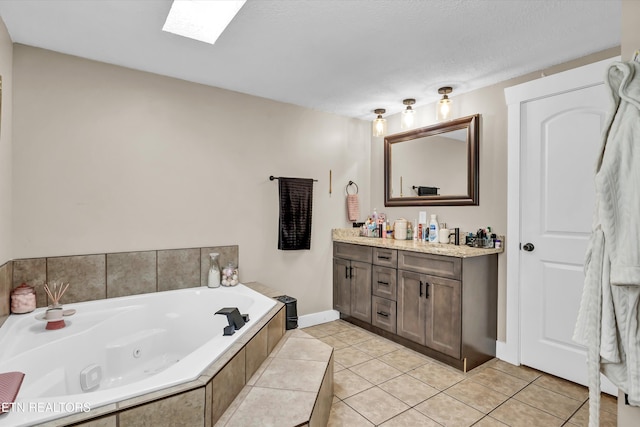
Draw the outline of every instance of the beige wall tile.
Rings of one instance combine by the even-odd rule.
[[[213,397],[212,384],[210,380],[205,387],[205,410],[204,414],[205,420],[205,427],[210,427],[213,425],[212,422],[211,412],[212,408],[212,399]]]
[[[106,258],[104,254],[101,255],[90,255],[48,258],[47,261],[47,283],[69,283],[70,285],[68,289],[62,298],[61,303],[65,304],[102,299],[106,298]]]
[[[206,286],[208,279],[208,271],[210,267],[210,253],[219,253],[220,255],[218,261],[221,269],[225,267],[229,262],[233,262],[238,267],[240,280],[242,280],[242,272],[239,265],[239,245],[232,245],[230,246],[221,246],[201,248],[200,252],[201,266],[200,280],[201,286]]]
[[[283,307],[272,319],[268,325],[267,330],[268,335],[267,348],[267,353],[270,354],[278,343],[284,334],[285,330],[285,308]]]
[[[186,249],[164,250],[157,252],[158,291],[162,291],[180,289],[200,286],[200,249]]]
[[[0,318],[10,315],[10,293],[12,289],[12,262],[6,263],[0,267]],[[5,320],[0,320],[0,326],[4,321]]]
[[[43,286],[47,281],[47,262],[46,258],[33,258],[29,259],[21,259],[13,261],[13,286],[14,288],[21,285],[23,282],[36,288],[37,307],[45,307],[47,304],[47,297],[45,292]]]
[[[117,416],[115,415],[110,416],[82,423],[75,425],[78,427],[117,427]]]
[[[253,386],[247,395],[227,424],[227,427],[252,427],[275,426],[298,426],[308,421],[315,402],[316,394],[311,392],[271,389]]]
[[[255,385],[259,387],[278,389],[294,390],[314,392],[318,391],[322,383],[327,366],[326,362],[302,360],[293,360],[273,358]]]
[[[172,425],[173,426],[204,426],[205,394],[205,387],[201,388],[147,404],[123,411],[119,415],[119,425],[128,427]]]
[[[241,349],[236,355],[211,381],[212,387],[212,423],[214,425],[244,386],[246,377],[245,368],[245,349]]]
[[[267,327],[263,327],[247,344],[245,348],[246,350],[246,372],[245,383],[250,379],[267,357],[268,353],[267,349],[268,331]]]
[[[309,425],[311,427],[323,427],[327,425],[330,415],[333,398],[333,354],[326,368],[325,374],[322,382],[310,420]]]
[[[109,298],[155,292],[157,288],[156,265],[156,251],[147,251],[143,252],[138,252],[116,253],[106,255],[107,289],[107,297]]]

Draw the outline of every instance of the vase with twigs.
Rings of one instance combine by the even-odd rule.
[[[61,307],[60,300],[68,288],[70,283],[65,284],[63,283],[58,284],[54,282],[52,285],[44,283],[44,289],[48,296],[50,303],[49,308],[57,308]]]

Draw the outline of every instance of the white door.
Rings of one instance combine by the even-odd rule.
[[[572,340],[584,283],[583,267],[586,249],[591,230],[595,197],[594,178],[595,164],[601,143],[601,135],[609,109],[609,102],[603,81],[604,71],[596,74],[592,84],[576,88],[572,86],[576,73],[585,72],[577,69],[564,73],[567,84],[565,90],[534,99],[521,104],[520,223],[520,239],[521,363],[578,383],[587,385],[586,350]],[[615,389],[603,384],[603,390],[618,393]]]

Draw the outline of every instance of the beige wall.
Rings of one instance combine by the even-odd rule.
[[[639,21],[640,17],[640,1],[636,0],[622,0],[622,17],[621,52],[623,60],[632,60],[635,50],[640,50],[640,25]]]
[[[360,186],[362,216],[375,207],[390,218],[416,218],[420,210],[438,214],[439,221],[471,231],[490,225],[499,233],[506,232],[507,113],[503,88],[541,77],[541,71],[455,97],[455,116],[481,113],[480,174],[480,205],[475,207],[383,208],[383,139],[370,137],[370,123],[328,114],[232,92],[77,58],[16,44],[14,54],[16,80],[14,151],[14,258],[232,244],[240,245],[241,280],[259,280],[298,298],[300,315],[331,309],[331,228],[347,226],[343,188],[350,179]],[[319,178],[315,185],[312,251],[277,251],[277,184],[266,179],[270,174]],[[499,257],[499,338],[505,338],[506,258],[504,254]],[[545,70],[548,75],[617,55],[620,49],[612,49]],[[434,123],[434,105],[417,108],[417,123],[422,126]],[[389,134],[400,131],[399,115],[389,117]],[[333,169],[333,195],[329,195],[328,170]]]
[[[369,206],[368,194],[370,129],[369,123],[259,98],[16,44],[14,51],[15,82],[13,171],[14,258],[237,244],[240,248],[240,277],[242,281],[258,280],[297,298],[299,315],[331,309],[332,255],[331,228],[348,226],[343,189],[350,179],[361,185],[362,206]],[[278,184],[268,180],[269,175],[309,177],[320,180],[314,184],[313,231],[310,251],[277,251]],[[333,194],[329,194],[329,170],[333,170]]]
[[[11,248],[12,240],[12,119],[12,79],[13,49],[11,40],[4,23],[0,17],[0,76],[2,76],[2,87],[0,115],[0,266],[12,258]]]
[[[452,207],[384,208],[383,153],[383,138],[374,138],[372,142],[371,189],[372,207],[377,207],[378,212],[385,212],[390,219],[402,217],[412,220],[417,219],[419,211],[426,210],[428,215],[437,213],[439,222],[446,222],[449,228],[459,227],[466,231],[475,231],[479,228],[490,226],[499,234],[505,234],[507,223],[507,108],[504,97],[504,88],[542,77],[542,70],[464,94],[456,96],[455,91],[451,97],[454,103],[454,117],[461,117],[479,113],[481,117],[480,133],[480,206]],[[506,329],[506,253],[499,255],[498,335],[499,340],[504,340]],[[544,74],[548,75],[619,55],[619,48],[614,48],[544,70]],[[416,108],[416,126],[425,126],[436,123],[434,104]],[[388,118],[388,134],[400,132],[400,113]]]

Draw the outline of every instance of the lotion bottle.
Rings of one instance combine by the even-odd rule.
[[[438,243],[439,239],[439,225],[438,223],[436,214],[432,214],[431,217],[429,225],[429,243]]]

